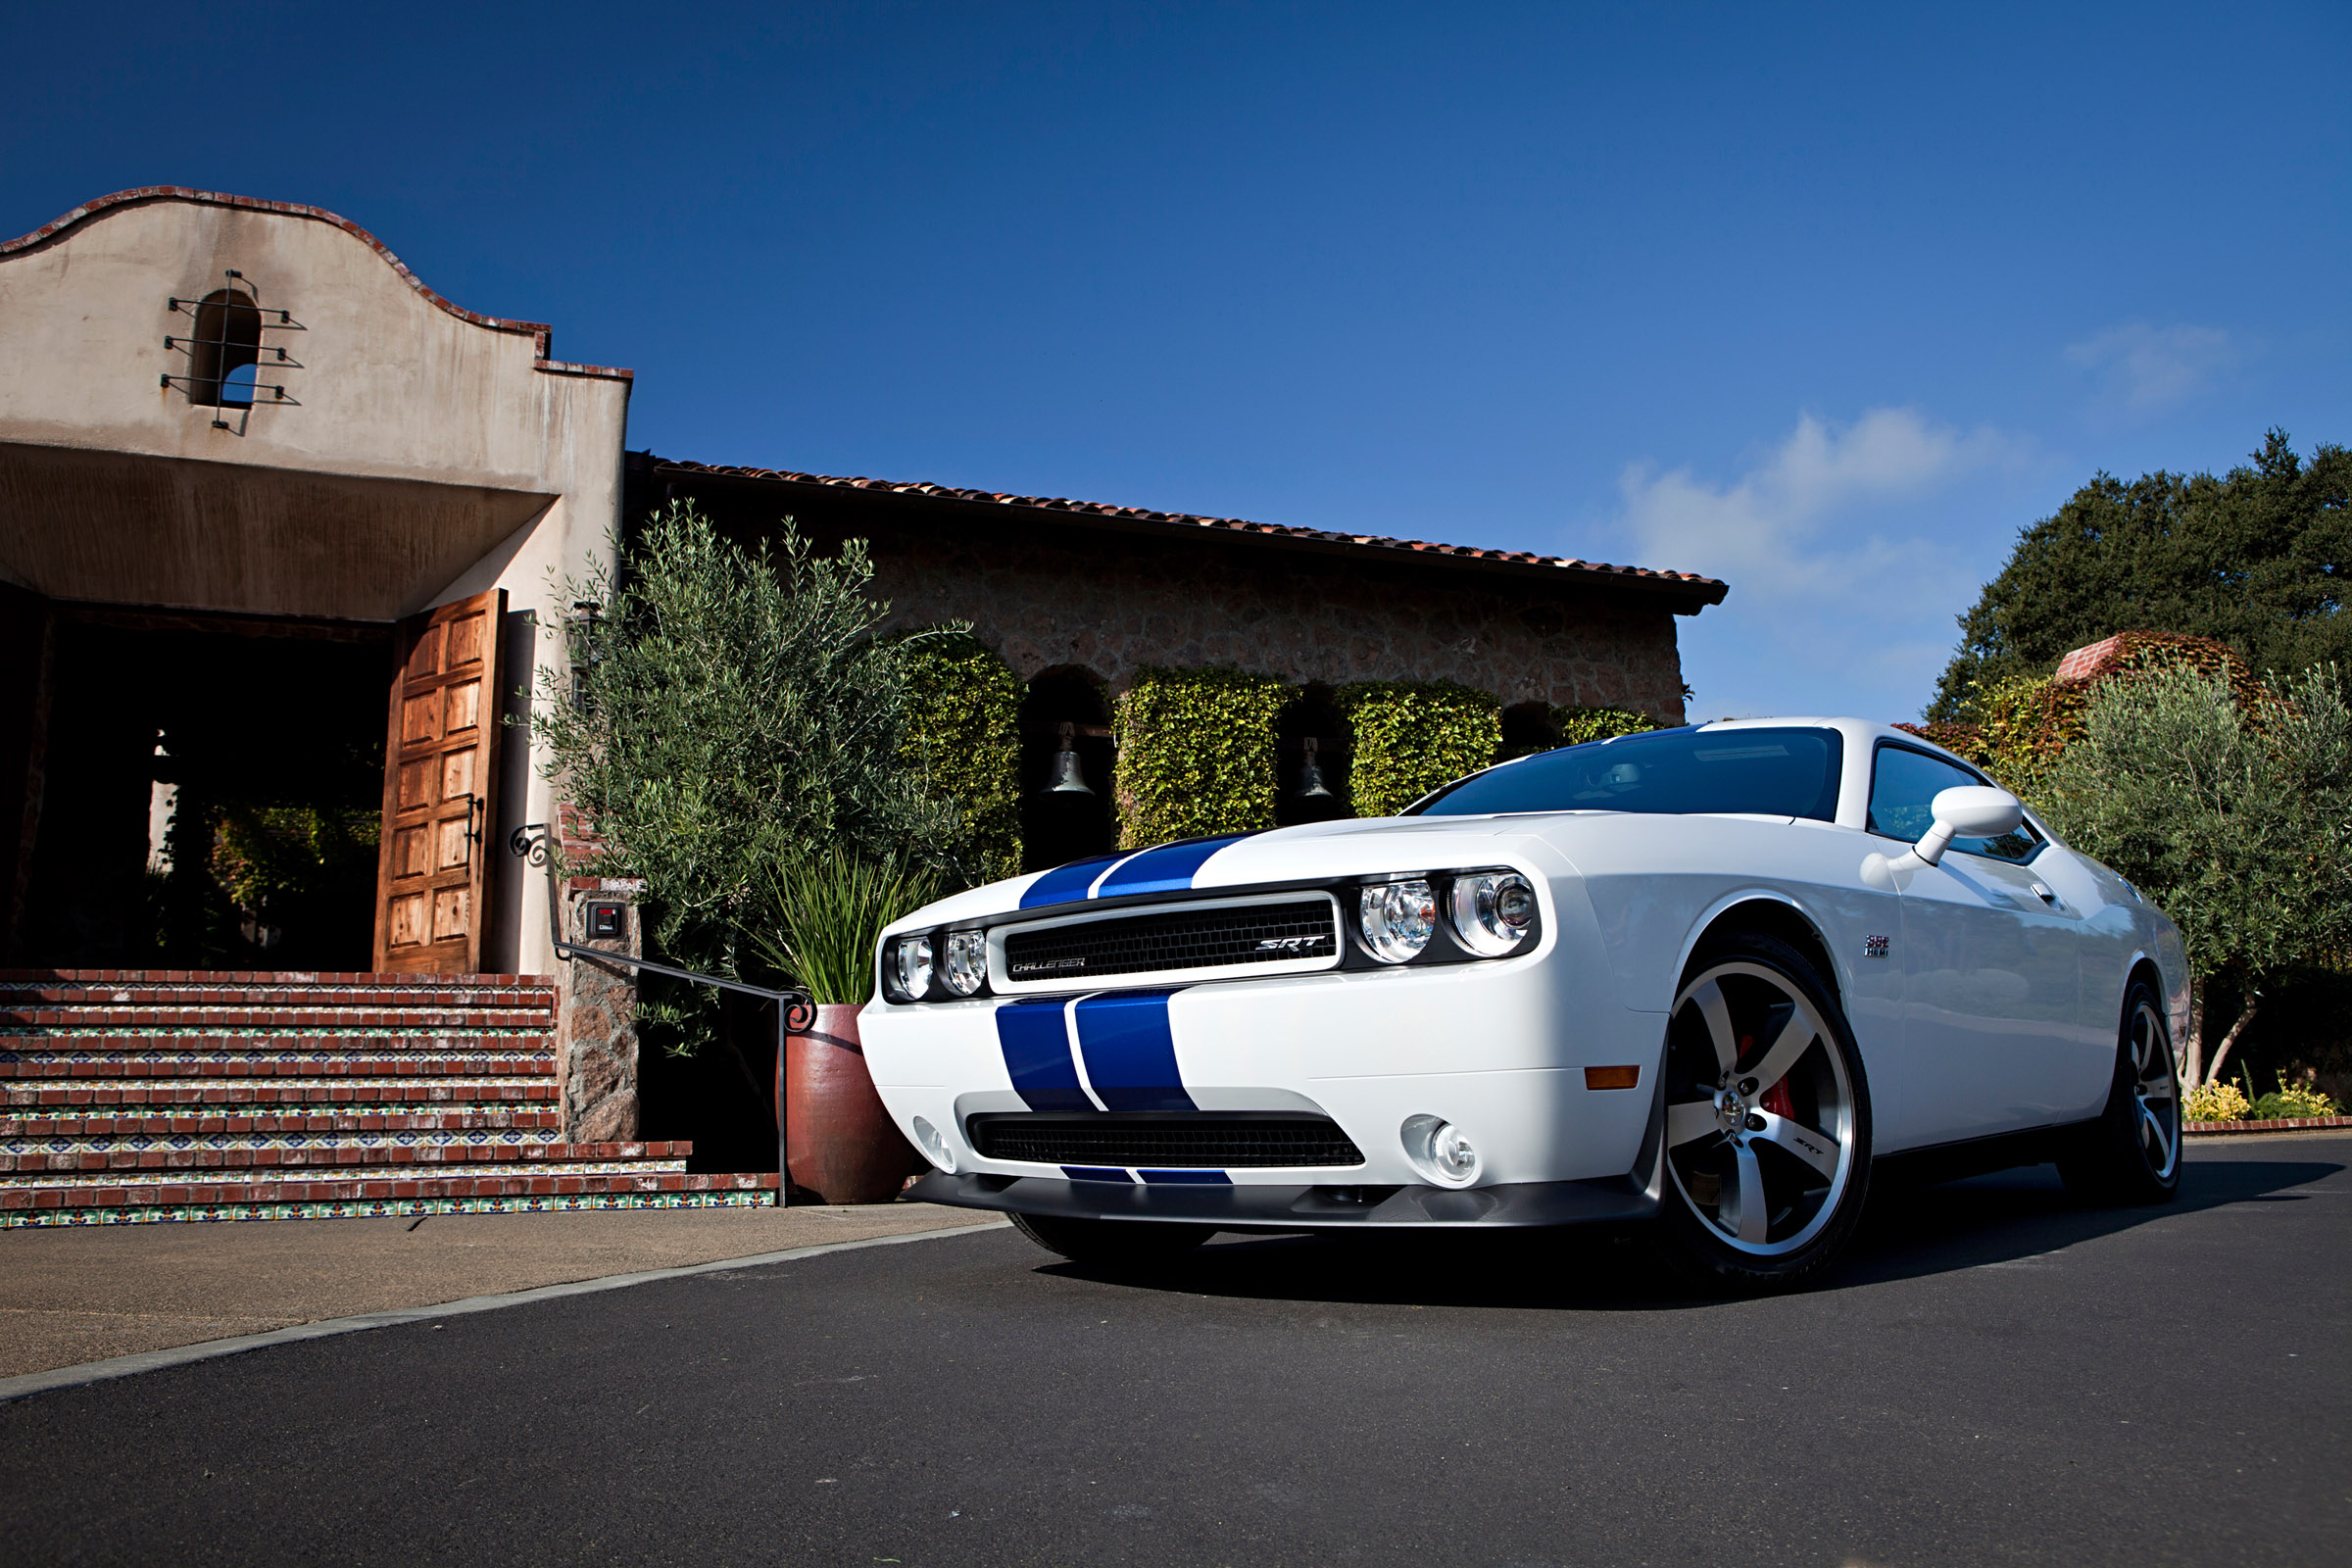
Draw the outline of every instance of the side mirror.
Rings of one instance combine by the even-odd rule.
[[[1954,838],[1992,838],[2011,832],[2023,822],[2024,808],[2018,799],[2006,791],[1984,786],[1965,786],[1942,790],[1933,798],[1934,824],[1913,849],[1918,858],[1930,865],[1937,864]]]

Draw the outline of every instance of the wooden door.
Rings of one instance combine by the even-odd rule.
[[[501,715],[500,631],[506,603],[504,590],[493,590],[403,620],[395,643],[399,663],[391,686],[373,964],[379,972],[472,973],[479,969]]]

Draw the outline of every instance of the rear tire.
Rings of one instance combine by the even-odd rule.
[[[2115,1071],[2107,1103],[2100,1119],[2078,1133],[2057,1163],[2068,1190],[2090,1202],[2139,1206],[2170,1201],[2178,1193],[2181,1149],[2180,1102],[2169,1032],[2159,998],[2144,980],[2134,980],[2126,992]]]
[[[1014,1213],[1009,1216],[1014,1226],[1035,1244],[1075,1263],[1103,1268],[1136,1268],[1168,1263],[1197,1250],[1214,1234],[1213,1227],[1160,1222],[1108,1220]]]
[[[1849,1240],[1866,1201],[1871,1164],[1871,1114],[1862,1062],[1843,1012],[1812,961],[1785,942],[1759,933],[1740,933],[1702,945],[1669,1015],[1663,1083],[1666,1122],[1661,1157],[1662,1213],[1656,1230],[1664,1259],[1674,1271],[1711,1291],[1752,1293],[1790,1288],[1828,1267]]]

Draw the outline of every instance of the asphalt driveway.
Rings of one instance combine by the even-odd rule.
[[[2196,1147],[2180,1203],[2151,1212],[2073,1209],[2046,1169],[1878,1199],[1862,1250],[1833,1287],[1780,1299],[1709,1303],[1672,1293],[1624,1245],[1484,1237],[1419,1245],[1224,1239],[1183,1269],[1144,1284],[1089,1277],[1001,1229],[706,1275],[268,1349],[0,1404],[0,1559],[10,1563],[1331,1564],[2344,1563],[2352,1536],[2352,1137],[2271,1137]]]

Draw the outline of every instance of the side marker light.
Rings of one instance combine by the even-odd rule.
[[[1629,1090],[1639,1087],[1640,1069],[1638,1065],[1612,1065],[1584,1068],[1585,1085],[1588,1090]]]

